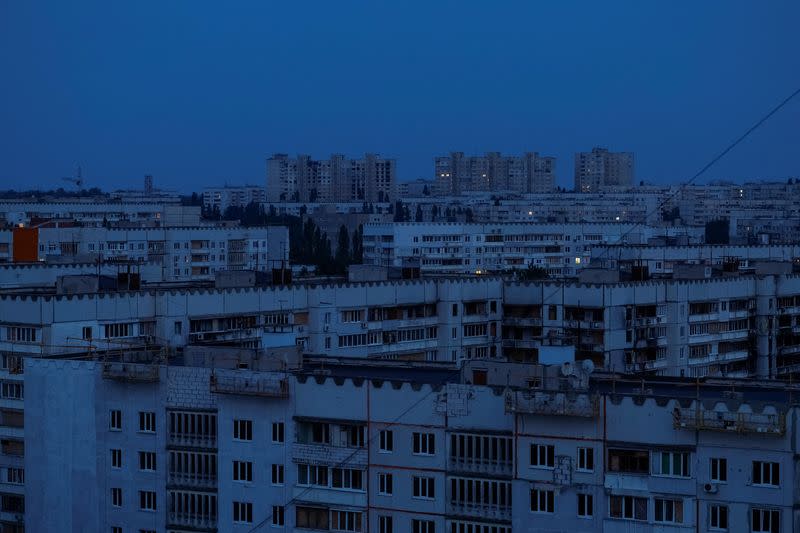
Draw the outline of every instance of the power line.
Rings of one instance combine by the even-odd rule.
[[[682,184],[673,192],[665,197],[651,212],[646,212],[640,221],[633,222],[632,226],[618,237],[617,244],[619,244],[637,227],[641,225],[653,214],[660,211],[665,205],[695,181],[720,160],[785,106],[792,100],[800,94],[800,86],[779,103],[771,109],[741,135],[727,146],[699,170],[686,182]],[[557,294],[560,289],[556,289],[552,294],[542,300],[542,304]],[[608,254],[611,248],[607,246],[605,252],[597,259],[601,259]],[[561,290],[563,290],[563,279],[562,284]]]

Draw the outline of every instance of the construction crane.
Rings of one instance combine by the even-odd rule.
[[[70,182],[74,184],[78,190],[82,189],[83,185],[82,170],[80,165],[78,165],[73,176],[71,177],[63,177],[62,180]]]

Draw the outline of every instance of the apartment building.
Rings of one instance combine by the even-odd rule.
[[[465,156],[463,152],[454,152],[446,156],[435,157],[434,175],[437,195],[446,196],[478,191],[529,193],[543,193],[552,192],[555,188],[555,157],[541,156],[536,152],[528,152],[519,156],[504,156],[497,152],[489,152],[482,156]]]
[[[613,269],[630,269],[635,266],[646,267],[648,274],[657,276],[674,274],[676,268],[687,265],[699,265],[711,267],[705,271],[709,277],[713,269],[734,271],[735,272],[752,270],[756,264],[767,262],[778,262],[791,270],[792,265],[800,263],[800,245],[795,244],[735,245],[698,245],[666,246],[653,244],[647,245],[610,245],[600,244],[592,247],[590,266],[601,266]]]
[[[168,226],[196,226],[200,224],[201,206],[188,206],[182,205],[179,198],[140,199],[136,201],[128,201],[118,200],[100,201],[96,199],[59,201],[33,202],[21,200],[0,200],[0,222],[15,226],[22,224],[28,227],[32,221],[38,224],[54,223],[60,220],[74,221],[84,227],[123,226],[159,227]]]
[[[299,155],[292,159],[286,154],[275,154],[267,160],[266,173],[266,201],[271,203],[294,202],[383,202],[396,197],[396,160],[383,158],[376,154],[367,154],[361,159],[349,159],[340,154],[334,154],[327,160],[313,160],[309,155]]]
[[[642,244],[653,238],[682,237],[688,242],[702,242],[703,232],[701,228],[651,227],[634,224],[612,223],[608,224],[554,223],[414,223],[368,224],[363,227],[364,262],[368,264],[399,266],[418,265],[423,274],[483,274],[527,269],[530,265],[542,268],[552,277],[574,276],[583,266],[588,265],[592,246],[599,244],[629,243]]]
[[[214,367],[36,359],[26,367],[26,385],[49,394],[30,396],[26,413],[26,478],[35,489],[26,494],[28,530],[222,531],[237,532],[286,530],[451,532],[584,531],[736,531],[788,533],[798,530],[796,466],[795,387],[761,382],[627,380],[619,376],[590,374],[584,367],[474,363],[461,370],[423,365],[306,361],[300,368],[268,371]]]
[[[230,207],[244,207],[251,203],[263,203],[266,199],[266,192],[263,187],[251,185],[235,186],[211,187],[203,189],[203,207],[209,211],[217,211],[222,214]]]
[[[575,154],[575,191],[583,193],[593,193],[607,187],[630,187],[635,184],[634,175],[634,154],[630,152],[610,152],[607,148],[595,147],[589,152],[579,152]]]
[[[0,354],[48,356],[92,350],[98,352],[166,345],[174,349],[212,347],[263,350],[297,345],[303,353],[378,359],[450,362],[503,359],[522,362],[547,362],[542,354],[557,348],[572,352],[577,360],[591,359],[595,366],[619,372],[695,377],[711,376],[777,378],[796,377],[800,369],[800,277],[795,274],[763,274],[757,271],[696,279],[654,279],[639,282],[599,281],[587,283],[557,281],[515,282],[494,277],[238,288],[189,288],[170,284],[139,291],[93,292],[82,294],[60,294],[53,288],[11,289],[0,294]]]
[[[15,261],[15,246],[33,243],[36,261],[73,261],[80,262],[97,259],[154,262],[161,265],[164,279],[169,281],[214,279],[215,273],[224,270],[268,270],[282,261],[288,263],[289,253],[288,228],[276,226],[256,227],[234,227],[212,226],[147,228],[133,228],[129,229],[96,227],[91,228],[70,226],[32,228],[33,235],[24,235],[25,242],[19,242],[22,237],[14,230],[0,230],[0,262]]]

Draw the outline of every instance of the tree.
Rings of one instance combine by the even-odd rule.
[[[421,207],[422,206],[418,204],[416,209],[415,218],[415,222],[423,222],[423,212]]]
[[[706,244],[729,244],[729,233],[730,223],[728,219],[721,219],[708,222],[705,227],[705,240]]]
[[[363,225],[359,225],[359,226],[354,232],[352,238],[351,264],[361,264],[363,261]]]
[[[317,200],[318,196],[318,192],[316,188],[312,188],[309,194],[309,201],[314,204]]]
[[[539,280],[548,278],[548,274],[546,269],[536,265],[529,263],[526,269],[517,272],[518,279],[525,281]]]
[[[428,186],[426,184],[423,189],[422,193],[424,196],[428,196],[430,195],[430,191]]]
[[[337,273],[346,271],[346,267],[350,262],[350,239],[346,225],[341,225],[339,231],[337,242],[337,247],[335,257],[336,269]]]
[[[404,207],[402,201],[397,200],[394,205],[394,219],[393,217],[394,222],[404,222]]]
[[[465,222],[467,223],[471,223],[474,221],[473,212],[471,208],[467,208],[465,212]]]

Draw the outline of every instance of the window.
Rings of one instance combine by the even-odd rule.
[[[146,432],[153,433],[156,431],[155,414],[154,412],[139,412],[139,432]]]
[[[578,450],[578,463],[577,470],[587,472],[592,472],[594,469],[594,465],[593,448],[579,447]]]
[[[393,431],[389,430],[382,430],[379,434],[379,452],[385,453],[389,453],[393,451]]]
[[[296,506],[296,527],[309,529],[328,530],[329,528],[329,514],[327,509],[323,508]]]
[[[421,433],[413,432],[413,453],[420,455],[433,455],[435,452],[435,435],[431,433]]]
[[[711,530],[726,531],[728,530],[728,507],[723,505],[710,505],[709,510],[709,526]]]
[[[543,468],[554,468],[555,459],[554,458],[554,445],[543,445],[531,444],[530,453],[530,464],[532,467]]]
[[[284,485],[284,465],[280,464],[271,464],[271,481],[273,485]]]
[[[123,531],[122,527],[116,526],[112,526],[111,529],[111,533],[123,533]]]
[[[283,422],[272,422],[272,443],[283,443],[285,439],[285,428]]]
[[[753,461],[752,474],[752,483],[755,485],[779,487],[780,485],[780,474],[779,463],[775,462],[771,462]]]
[[[674,523],[678,524],[683,523],[683,500],[678,500],[654,498],[655,522],[664,523]]]
[[[609,517],[631,520],[646,521],[648,513],[648,499],[638,497],[613,495],[609,497]]]
[[[17,484],[19,485],[24,484],[24,468],[17,468],[9,467],[5,468],[5,472],[4,481],[10,484]]]
[[[140,510],[154,511],[157,509],[156,500],[156,493],[152,491],[139,491],[140,505]]]
[[[332,510],[330,513],[330,528],[332,531],[359,532],[362,530],[362,513],[357,511],[346,511]]]
[[[0,391],[3,398],[10,399],[24,399],[24,386],[22,382],[15,382],[7,381],[2,383],[2,387]]]
[[[253,523],[253,504],[250,502],[241,502],[233,501],[233,519],[234,523]]]
[[[331,468],[331,487],[340,489],[363,490],[363,471],[355,469],[341,468]]]
[[[393,477],[391,473],[378,473],[378,495],[391,496],[393,492]]]
[[[278,527],[283,527],[285,524],[285,508],[282,506],[272,506],[272,525]]]
[[[365,441],[366,427],[361,425],[340,425],[340,442],[349,447],[355,447],[360,448],[365,446]]]
[[[122,453],[121,449],[111,449],[111,464],[112,468],[122,468]]]
[[[37,342],[37,328],[13,326],[8,326],[6,329],[6,340],[10,342]]]
[[[530,498],[530,511],[538,513],[554,513],[554,491],[550,490],[536,489],[531,489]]]
[[[687,452],[653,452],[653,475],[657,475],[675,477],[689,477],[690,473],[689,460],[691,455]]]
[[[110,422],[109,424],[110,430],[114,430],[118,431],[122,429],[122,415],[121,410],[110,410]]]
[[[138,451],[139,463],[139,469],[142,471],[156,471],[156,456],[155,452]]]
[[[182,322],[180,321],[175,321],[174,324],[174,334],[179,335],[183,334],[182,333]]]
[[[328,487],[328,468],[325,466],[298,464],[298,485],[315,486]]]
[[[712,482],[716,482],[721,483],[727,482],[727,460],[724,458],[710,458],[710,478]]]
[[[752,524],[752,533],[780,533],[780,511],[775,509],[753,508],[751,512]]]
[[[618,472],[644,474],[649,474],[649,452],[642,450],[614,449],[609,449],[608,454],[608,470],[612,472]]]
[[[379,518],[379,533],[393,533],[393,523],[392,516],[380,515]]]
[[[591,518],[593,515],[593,494],[586,494],[578,493],[578,510],[577,515],[581,518]]]
[[[122,488],[111,488],[111,498],[112,506],[117,507],[122,507]]]
[[[234,460],[233,463],[233,481],[253,481],[253,463],[249,461],[238,461]]]
[[[238,419],[233,419],[233,439],[240,441],[252,441],[253,437],[253,425],[252,420]]]
[[[412,519],[412,533],[435,533],[435,521],[426,520]]]
[[[82,339],[87,340],[91,340],[92,338],[92,327],[90,326],[86,326],[82,327]]]
[[[434,477],[412,476],[413,488],[412,496],[416,498],[429,499],[435,499],[434,481]]]

